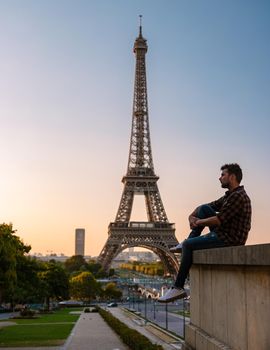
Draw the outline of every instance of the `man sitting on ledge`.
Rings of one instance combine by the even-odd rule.
[[[187,239],[170,250],[175,252],[182,251],[181,264],[174,286],[168,290],[166,294],[158,299],[159,302],[167,303],[185,297],[186,293],[184,289],[184,284],[192,264],[192,255],[194,250],[198,250],[237,245],[245,245],[251,225],[251,205],[250,200],[244,189],[240,184],[242,177],[242,170],[238,164],[226,164],[221,167],[221,175],[219,179],[221,183],[221,187],[228,189],[223,197],[215,201],[198,207],[190,214],[189,219],[190,227],[192,230]],[[206,226],[209,227],[210,233],[201,236],[201,233]]]

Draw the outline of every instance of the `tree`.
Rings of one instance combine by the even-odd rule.
[[[69,274],[82,270],[82,269],[85,270],[87,269],[87,263],[82,255],[74,255],[66,260],[64,264],[66,270]]]
[[[15,287],[14,292],[13,298],[15,303],[36,303],[41,301],[43,297],[44,291],[44,286],[39,276],[40,271],[44,270],[44,265],[45,263],[29,256],[19,256],[17,260],[16,273],[17,271],[17,282]]]
[[[96,298],[96,296],[100,294],[100,285],[96,280],[92,273],[90,272],[82,272],[78,275],[70,278],[70,293],[73,298],[90,302],[91,300]]]
[[[17,231],[13,231],[12,224],[6,224],[4,223],[0,225],[0,304],[5,297],[5,300],[12,301],[13,295],[17,280],[17,273],[16,269],[18,258],[22,256],[30,251],[31,247],[26,245],[21,241],[19,237],[14,234]]]
[[[94,260],[89,260],[87,267],[87,270],[92,273],[95,277],[96,278],[101,278],[106,276],[106,273],[102,267],[102,265]]]
[[[109,282],[105,287],[104,292],[104,296],[109,299],[120,299],[122,296],[122,291],[116,287],[116,284],[112,282]]]
[[[111,277],[115,275],[115,269],[114,268],[110,268],[109,271],[108,275],[110,276],[108,277]]]
[[[39,276],[43,284],[43,293],[47,307],[49,310],[50,302],[50,298],[54,298],[58,300],[65,299],[69,297],[69,282],[68,277],[66,272],[60,263],[58,263],[52,260],[44,264],[44,270],[39,273]]]

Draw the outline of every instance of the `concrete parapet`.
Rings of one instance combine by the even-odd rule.
[[[261,245],[230,247],[195,251],[193,255],[193,264],[190,275],[191,287],[190,309],[191,313],[190,324],[186,326],[186,348],[200,350],[270,350],[270,344],[270,243]]]

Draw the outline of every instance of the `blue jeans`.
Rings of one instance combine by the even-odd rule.
[[[210,231],[208,234],[200,236],[202,231],[205,228],[201,226],[193,229],[186,240],[183,242],[182,251],[182,255],[180,268],[175,282],[175,287],[179,288],[183,288],[191,266],[192,264],[192,256],[194,250],[199,250],[212,248],[223,247],[227,245],[219,239],[214,231],[216,227],[209,227]],[[216,213],[210,206],[206,205],[201,205],[198,210],[197,217],[201,219],[211,217],[216,215]]]

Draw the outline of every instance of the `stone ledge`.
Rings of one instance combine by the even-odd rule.
[[[195,326],[191,324],[185,326],[186,336],[187,334],[186,342],[183,347],[183,350],[207,349],[216,350],[232,350],[232,348],[214,338],[210,336],[205,332]]]
[[[194,251],[193,256],[193,264],[200,264],[223,265],[242,265],[265,266],[270,266],[270,244],[261,244],[259,245],[241,246],[237,246],[220,248],[208,249],[204,250]]]

